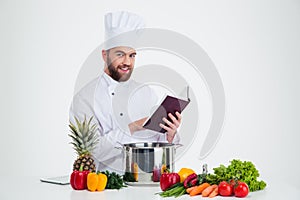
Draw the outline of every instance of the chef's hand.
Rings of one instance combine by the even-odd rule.
[[[177,129],[180,125],[182,117],[180,113],[179,112],[175,112],[175,114],[177,117],[177,118],[170,113],[168,115],[172,121],[166,120],[168,119],[164,117],[162,120],[169,126],[163,125],[165,124],[160,123],[160,127],[166,130],[167,137],[167,141],[171,144],[174,138],[176,133],[177,133]]]
[[[140,119],[129,124],[128,126],[131,133],[131,135],[135,132],[137,131],[144,130],[143,125],[144,123],[147,119],[147,117]]]

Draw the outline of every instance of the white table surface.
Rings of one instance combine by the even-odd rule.
[[[160,188],[154,186],[150,187],[132,186],[118,190],[105,190],[101,192],[77,191],[73,190],[70,185],[58,185],[40,182],[39,177],[28,177],[7,176],[3,177],[0,177],[0,200],[13,200],[17,199],[34,200],[38,199],[41,200],[80,200],[109,200],[132,199],[152,200],[163,199],[169,200],[174,199],[180,200],[185,199],[208,199],[200,196],[192,197],[188,195],[184,195],[178,198],[163,198],[158,195],[155,195],[156,192],[160,192]],[[282,199],[295,200],[300,199],[300,188],[296,188],[296,186],[290,185],[288,183],[276,182],[271,183],[268,182],[268,186],[265,190],[251,193],[244,199],[260,199],[265,200]],[[239,199],[234,197],[222,197],[218,196],[212,199],[218,200],[220,199],[224,200]]]

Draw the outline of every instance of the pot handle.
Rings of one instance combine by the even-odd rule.
[[[181,144],[174,144],[175,148],[176,149],[185,145]]]

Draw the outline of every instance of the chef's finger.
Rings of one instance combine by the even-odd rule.
[[[172,131],[172,129],[170,127],[166,126],[161,123],[159,124],[161,128],[162,128],[168,132]]]
[[[180,124],[180,122],[175,118],[177,117],[174,117],[170,112],[168,115],[171,119],[172,120],[174,125],[175,125],[175,128],[178,128]]]
[[[175,124],[171,122],[164,117],[162,120],[166,123],[168,124],[168,126],[175,130],[177,129],[176,124],[174,125]]]
[[[177,110],[175,113],[177,117],[177,119],[179,122],[180,124],[181,122],[182,116],[181,115]]]

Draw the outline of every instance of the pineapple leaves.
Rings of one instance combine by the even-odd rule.
[[[72,139],[74,143],[75,142],[77,145],[78,147],[78,144],[82,143],[82,140],[81,139],[76,137],[73,135],[69,134],[69,135]]]
[[[89,128],[90,126],[90,124],[93,118],[93,116],[89,119],[88,126]],[[96,125],[95,123],[94,125]]]
[[[73,145],[73,149],[79,154],[81,154],[81,152],[82,152],[80,148],[78,148],[76,143],[70,142],[72,143],[69,143]]]
[[[80,131],[81,124],[78,118],[76,117],[73,118],[75,119],[77,126],[77,127]]]
[[[97,137],[97,133],[95,131],[96,126],[94,125],[93,125],[90,131],[91,132],[88,136],[88,140],[87,138],[88,142],[90,140],[96,140],[93,138]]]
[[[97,133],[96,132],[97,125],[96,123],[92,125],[91,124],[93,117],[93,115],[87,122],[86,116],[85,116],[83,121],[81,121],[76,117],[74,117],[76,124],[77,125],[73,124],[70,120],[69,128],[71,133],[67,136],[71,137],[72,141],[72,142],[69,143],[72,144],[73,148],[77,153],[79,156],[84,154],[91,153],[91,151],[95,149],[96,145],[99,141],[99,138]]]

